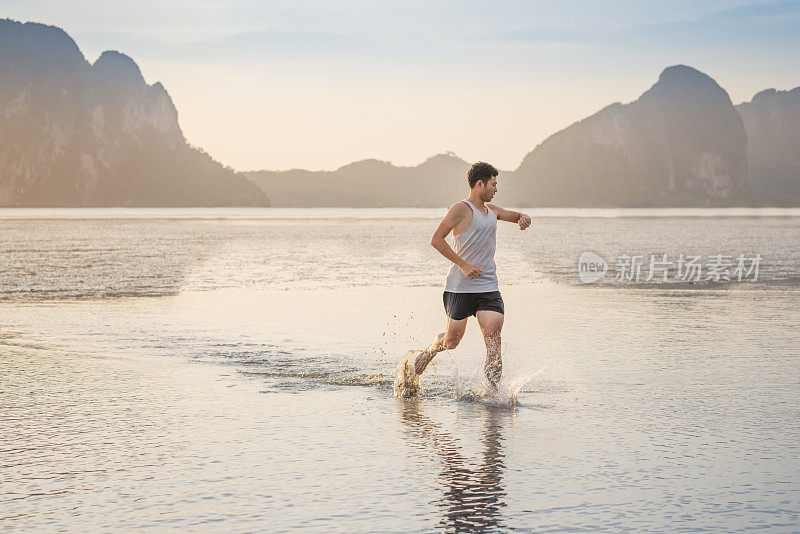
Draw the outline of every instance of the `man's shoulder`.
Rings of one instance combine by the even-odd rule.
[[[448,208],[447,214],[453,216],[462,217],[471,212],[471,208],[463,201],[457,201]]]

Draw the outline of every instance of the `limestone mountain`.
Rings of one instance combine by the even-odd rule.
[[[417,166],[411,167],[395,166],[387,162],[371,159],[351,163],[333,171],[314,171],[300,170],[278,171],[255,171],[241,173],[261,187],[270,198],[272,207],[433,207],[448,206],[458,199],[461,194],[466,195],[468,187],[466,177],[470,164],[450,153],[433,156]]]
[[[513,196],[521,206],[596,206],[621,207],[724,205],[746,196],[746,137],[743,123],[726,92],[710,77],[688,66],[680,65],[664,69],[655,85],[630,104],[615,103],[549,137],[524,158],[509,184]]]
[[[736,107],[743,119],[748,139],[747,151],[748,163],[748,185],[753,198],[764,199],[781,200],[785,203],[791,199],[797,204],[800,199],[800,87],[788,91],[778,91],[770,89],[757,93],[750,102],[742,103]]]
[[[31,22],[25,23],[4,19],[0,21],[0,206],[189,206],[268,205],[267,197],[255,185],[186,142],[178,124],[177,112],[168,93],[160,83],[147,84],[135,62],[130,57],[115,51],[105,51],[92,65],[86,60],[74,41],[60,28]]]

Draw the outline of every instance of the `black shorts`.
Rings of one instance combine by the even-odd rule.
[[[461,320],[473,315],[479,310],[487,310],[494,311],[504,314],[504,304],[501,295],[499,291],[476,293],[459,293],[444,291],[443,296],[445,311],[448,317],[455,320]]]

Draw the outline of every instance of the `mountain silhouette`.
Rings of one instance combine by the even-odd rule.
[[[246,172],[242,174],[257,184],[270,197],[273,206],[304,207],[438,207],[451,204],[457,195],[466,193],[467,187],[466,174],[470,165],[452,153],[435,155],[416,167],[395,166],[387,162],[371,159],[351,163],[333,171],[309,171],[303,170]]]
[[[135,62],[125,54],[107,50],[92,64],[88,63],[73,40],[60,28],[31,22],[23,23],[3,18],[0,26],[0,206],[185,206],[268,205],[268,199],[255,185],[214,160],[203,151],[187,144],[179,127],[177,112],[168,93],[160,83],[147,84]]]
[[[740,104],[736,108],[743,118],[748,138],[747,152],[749,189],[753,197],[759,199],[777,199],[789,204],[800,205],[800,87],[787,91],[778,91],[770,89],[757,93],[750,102]]]
[[[750,205],[800,205],[800,88],[786,92],[766,91],[758,94],[751,102],[734,107],[727,92],[706,74],[684,64],[666,68],[653,86],[630,104],[615,103],[547,138],[524,158],[518,170],[500,173],[498,203],[522,207],[692,207]],[[260,186],[277,206],[341,206],[362,207],[401,206],[446,207],[466,191],[466,171],[470,165],[452,153],[436,155],[417,167],[398,167],[379,160],[363,160],[332,171],[258,171],[242,173]]]
[[[690,67],[679,65],[664,69],[655,85],[630,104],[615,103],[549,137],[526,156],[509,181],[513,197],[526,206],[694,206],[743,199],[746,192],[746,138],[744,126],[727,93],[710,77]]]
[[[437,155],[412,168],[374,159],[354,162],[333,171],[300,170],[236,172],[185,141],[174,104],[162,83],[147,84],[134,60],[119,51],[106,51],[91,65],[67,33],[53,26],[0,18],[0,206],[265,206],[304,207],[445,207],[467,192],[466,173],[470,165],[451,152]],[[652,87],[630,104],[615,103],[551,136],[525,156],[517,170],[500,172],[498,202],[509,206],[604,207],[728,206],[737,205],[800,205],[800,87],[789,91],[765,90],[735,107],[726,91],[709,76],[684,64],[666,68]]]

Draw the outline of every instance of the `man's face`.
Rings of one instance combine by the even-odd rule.
[[[486,182],[481,193],[481,197],[484,202],[488,202],[492,200],[493,196],[497,193],[497,178],[493,177]],[[478,183],[478,187],[482,186],[483,182],[482,181]]]

